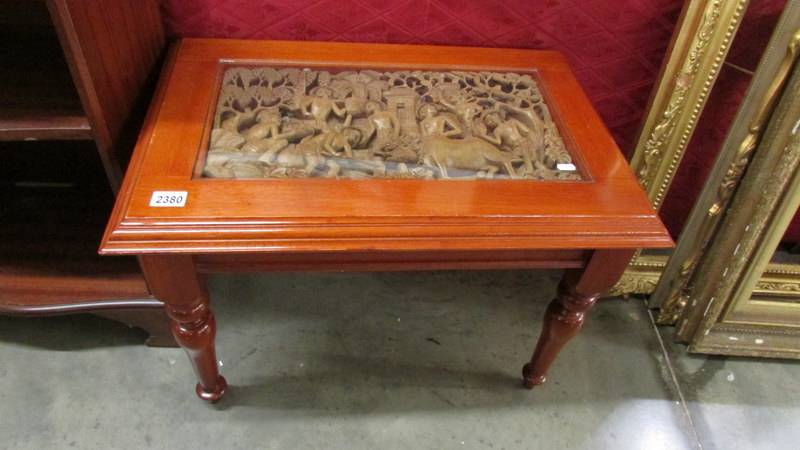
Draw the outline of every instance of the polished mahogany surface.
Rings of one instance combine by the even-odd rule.
[[[457,251],[521,251],[538,250],[667,247],[672,243],[617,148],[560,53],[542,51],[452,47],[186,39],[175,44],[100,250],[104,254],[278,252],[371,252],[377,250],[402,252]],[[197,162],[207,143],[221,74],[225,64],[248,64],[446,70],[485,70],[535,73],[559,129],[581,171],[582,181],[552,181],[476,180],[472,181],[292,179],[228,180],[197,177]],[[150,207],[153,191],[186,191],[187,197],[184,207]]]

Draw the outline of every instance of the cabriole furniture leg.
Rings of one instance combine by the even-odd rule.
[[[197,377],[196,393],[201,398],[208,401],[215,402],[221,398],[227,387],[226,380],[219,374],[215,349],[216,322],[209,305],[209,298],[203,282],[199,277],[191,256],[181,255],[163,255],[161,256],[142,256],[141,263],[152,292],[159,299],[164,302],[166,311],[171,321],[171,330],[178,344],[186,351]]]
[[[548,370],[564,345],[578,333],[584,322],[586,313],[591,309],[598,297],[613,287],[627,266],[634,252],[627,250],[599,250],[594,252],[584,269],[567,271],[559,285],[557,296],[549,305],[546,311],[542,331],[530,362],[523,367],[523,383],[526,388],[530,389],[545,382]]]

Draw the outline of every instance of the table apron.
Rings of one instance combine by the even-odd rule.
[[[495,250],[493,251],[468,251],[368,252],[249,253],[237,254],[206,254],[196,255],[194,259],[198,271],[206,273],[227,272],[311,271],[386,271],[498,269],[583,268],[592,250]]]

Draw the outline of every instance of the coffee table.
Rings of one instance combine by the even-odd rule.
[[[553,51],[334,43],[185,39],[173,45],[100,249],[105,255],[137,254],[153,294],[165,303],[176,340],[186,350],[198,378],[196,393],[205,400],[218,401],[228,386],[218,369],[214,343],[216,324],[201,274],[232,271],[325,270],[347,271],[536,268],[566,268],[556,299],[548,307],[538,345],[522,373],[526,388],[541,384],[560,349],[577,333],[594,301],[616,282],[637,248],[667,248],[673,244],[619,151],[561,55]]]

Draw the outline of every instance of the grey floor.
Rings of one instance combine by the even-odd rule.
[[[669,340],[670,327],[657,331],[641,300],[604,300],[596,307],[581,335],[565,349],[552,371],[548,385],[528,392],[520,387],[519,370],[533,347],[547,300],[553,295],[557,272],[497,272],[226,275],[212,278],[210,286],[219,325],[218,350],[231,390],[224,400],[213,407],[194,398],[191,369],[180,350],[142,347],[142,334],[110,321],[89,316],[36,319],[0,318],[0,447],[14,449],[82,448],[247,449],[261,448],[378,449],[685,449],[800,449],[800,363],[694,356]]]

